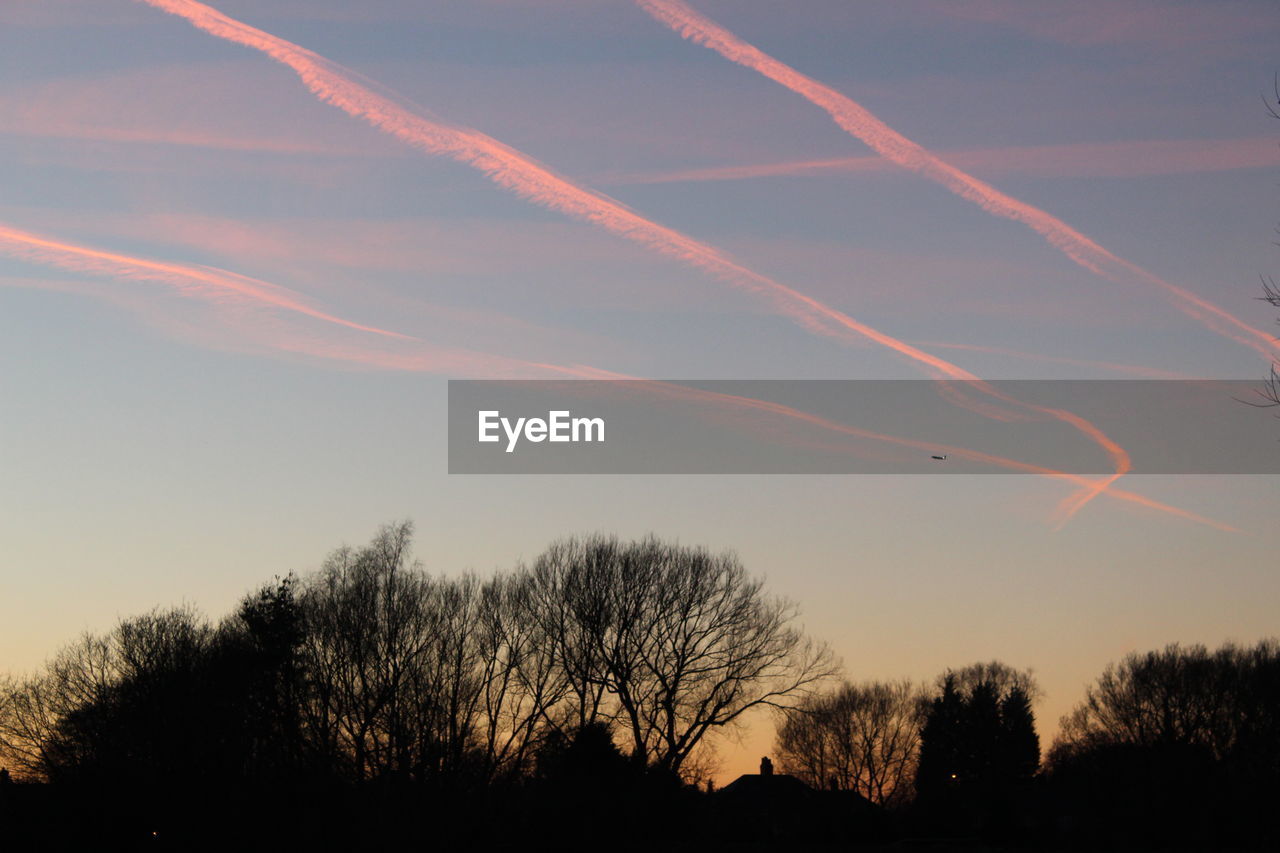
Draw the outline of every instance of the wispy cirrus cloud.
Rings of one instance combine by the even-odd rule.
[[[1141,140],[946,150],[938,155],[954,166],[996,177],[1077,178],[1081,177],[1130,178],[1279,167],[1280,163],[1280,142],[1271,137],[1250,137],[1233,139]],[[596,177],[599,183],[616,185],[745,180],[774,177],[800,177],[848,174],[901,174],[900,166],[880,156],[858,156],[607,175]]]
[[[1064,500],[1057,514],[1057,522],[1062,525],[1089,499],[1103,493],[1126,503],[1155,510],[1228,532],[1238,532],[1238,528],[1148,498],[1139,494],[1115,488],[1111,485],[1116,475],[1104,479],[1101,489],[1097,480],[974,450],[963,446],[940,444],[866,430],[774,402],[724,393],[691,388],[666,382],[643,382],[642,386],[650,393],[660,398],[692,399],[701,404],[711,406],[724,406],[734,411],[769,416],[774,415],[813,426],[825,431],[857,439],[866,439],[879,443],[932,453],[942,453],[1020,473],[1034,474],[1059,480],[1080,488],[1076,493]]]
[[[1026,224],[1082,267],[1118,283],[1138,282],[1155,286],[1172,297],[1178,308],[1207,326],[1272,360],[1280,350],[1275,337],[1251,326],[1199,296],[1117,256],[1047,212],[1012,197],[948,163],[897,132],[853,100],[755,48],[679,0],[635,0],[643,10],[681,36],[750,69],[799,94],[828,113],[837,125],[890,161],[930,179],[997,216]],[[1059,505],[1064,522],[1100,492],[1087,490]],[[1127,471],[1127,456],[1118,462],[1115,474],[1098,484],[1103,490]]]
[[[256,82],[246,62],[227,61],[158,66],[64,77],[12,87],[0,94],[0,135],[31,139],[138,146],[169,146],[264,155],[368,158],[402,154],[396,146],[379,144],[378,137],[331,124],[323,111],[293,106],[280,83]],[[255,85],[259,100],[247,103],[236,96],[248,85]],[[113,159],[97,157],[97,168],[111,167]]]
[[[0,224],[0,253],[13,259],[106,278],[121,284],[152,284],[211,309],[240,341],[277,351],[378,368],[511,378],[548,376],[605,377],[615,374],[581,366],[561,366],[491,355],[462,348],[441,347],[416,337],[343,318],[313,306],[303,295],[278,285],[222,269],[139,257],[83,245]],[[185,323],[171,314],[167,316],[154,301],[142,303],[131,292],[100,293],[94,286],[58,280],[42,284],[39,279],[20,279],[21,286],[104,295],[118,302],[141,308],[144,315],[161,326],[196,329],[203,342],[209,343],[208,328]],[[338,332],[321,333],[320,327]],[[342,332],[360,333],[355,338]],[[300,325],[299,320],[316,325]]]
[[[291,155],[358,156],[356,150],[294,139],[243,136],[161,127],[139,127],[97,126],[65,122],[52,123],[29,123],[19,127],[0,127],[0,133],[38,138],[132,144],[165,145],[243,152]]]
[[[1007,27],[1042,40],[1074,46],[1132,46],[1147,45],[1166,50],[1203,50],[1208,46],[1229,45],[1238,50],[1241,40],[1258,33],[1258,24],[1271,8],[1265,3],[1243,1],[1196,4],[1171,0],[1074,0],[1070,3],[1052,2],[1048,0],[917,0],[911,7],[946,18]]]
[[[1119,257],[1049,213],[1006,194],[944,160],[894,130],[852,99],[766,54],[699,13],[680,0],[634,0],[646,12],[684,38],[709,49],[793,91],[828,113],[838,126],[888,160],[933,181],[996,216],[1025,224],[1078,264],[1099,276],[1118,283],[1138,283],[1154,286],[1164,292],[1179,309],[1215,331],[1271,359],[1280,351],[1276,337],[1249,325],[1192,292]]]
[[[211,302],[237,301],[281,309],[327,323],[391,338],[406,339],[410,336],[340,318],[308,305],[300,295],[273,284],[212,267],[197,267],[184,264],[146,259],[74,244],[0,224],[0,252],[18,259],[47,264],[68,270],[107,275],[124,279],[162,283]]]
[[[211,338],[212,328],[162,311],[153,299],[142,299],[132,290],[106,291],[82,281],[58,279],[0,278],[1,285],[94,295],[131,308],[165,329],[191,334],[205,344],[236,349],[236,343],[252,342],[279,352],[380,369],[478,375],[490,378],[532,378],[556,376],[590,379],[632,378],[585,365],[561,365],[512,359],[464,349],[439,347],[411,336],[347,320],[308,305],[301,295],[280,286],[220,269],[145,258],[85,246],[0,224],[0,253],[19,260],[107,278],[120,284],[152,283],[215,309],[241,338],[235,343]],[[924,450],[940,450],[1016,472],[1036,474],[1083,487],[1092,496],[1106,492],[1118,500],[1229,531],[1235,528],[1135,493],[1100,486],[1096,481],[1041,466],[949,445],[943,446],[865,430],[779,404],[731,395],[717,394],[659,382],[645,384],[684,398],[691,396],[708,405],[780,416],[845,436]],[[381,347],[291,326],[278,312],[377,337]]]
[[[594,359],[606,362],[633,358],[633,348],[615,337],[546,321],[540,322],[499,307],[523,290],[508,283],[534,266],[546,277],[534,301],[564,278],[569,284],[553,294],[554,307],[581,305],[586,285],[578,280],[583,270],[595,273],[617,261],[617,244],[575,223],[417,217],[382,220],[327,217],[222,216],[174,211],[91,213],[32,207],[0,207],[0,218],[27,223],[31,229],[76,235],[81,243],[130,246],[141,252],[194,259],[209,265],[253,270],[258,279],[289,282],[312,297],[372,316],[388,317],[439,344],[450,342],[485,351],[504,351],[513,339],[521,341],[522,351],[548,357],[562,353],[591,353]],[[666,294],[670,305],[688,306],[679,291]],[[477,284],[460,295],[456,286],[460,277]]]
[[[931,341],[920,341],[916,344],[925,348],[947,349],[982,353],[1007,357],[1021,361],[1037,361],[1111,371],[1149,379],[1179,380],[1194,378],[1186,374],[1144,366],[1099,360],[1049,355],[1001,347],[972,344]]]
[[[131,13],[127,6],[101,3],[94,0],[63,0],[57,3],[46,0],[6,0],[0,7],[0,27],[11,28],[64,28],[69,25],[82,26],[106,26],[132,23]]]
[[[864,337],[909,359],[937,378],[975,380],[973,389],[999,401],[1003,406],[955,395],[953,401],[997,419],[1048,417],[1066,422],[1103,448],[1113,460],[1117,474],[1096,484],[1080,497],[1081,507],[1131,467],[1128,453],[1091,423],[1070,412],[1025,404],[1007,397],[962,368],[859,321],[780,282],[742,266],[714,248],[646,218],[604,194],[582,187],[508,146],[476,130],[451,125],[384,92],[375,91],[372,82],[314,52],[229,17],[197,0],[138,0],[180,17],[211,35],[258,50],[292,69],[316,97],[430,154],[447,156],[477,169],[500,186],[534,202],[579,220],[584,220],[691,265],[731,285],[766,296],[778,312],[814,333],[846,340],[850,335]]]
[[[257,49],[294,70],[315,96],[429,154],[446,156],[475,168],[501,187],[542,206],[595,225],[699,269],[720,280],[769,298],[778,311],[816,334],[840,338],[851,334],[865,336],[924,366],[934,375],[960,379],[978,378],[955,365],[914,348],[766,276],[750,270],[713,247],[646,218],[616,200],[578,184],[516,150],[476,130],[450,124],[387,93],[375,91],[376,84],[362,80],[358,74],[297,45],[226,16],[207,5],[189,0],[138,0],[182,18],[212,35]]]

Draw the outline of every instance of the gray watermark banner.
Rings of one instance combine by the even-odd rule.
[[[448,384],[448,462],[450,474],[1110,474],[1122,469],[1135,474],[1280,474],[1280,419],[1261,407],[1260,380],[451,380]]]

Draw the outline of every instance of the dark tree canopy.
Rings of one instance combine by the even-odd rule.
[[[773,596],[733,555],[649,538],[629,542],[601,535],[559,540],[531,564],[485,577],[431,574],[412,558],[410,524],[386,525],[366,546],[337,549],[315,573],[275,579],[250,593],[221,622],[212,623],[188,606],[122,619],[108,634],[84,634],[29,678],[0,680],[0,833],[37,849],[87,849],[106,838],[136,847],[158,829],[194,849],[212,833],[237,850],[251,822],[274,826],[275,847],[286,849],[470,849],[576,839],[590,846],[645,838],[646,849],[814,842],[815,849],[902,837],[955,836],[1022,845],[1043,842],[1063,849],[1275,846],[1274,805],[1280,798],[1280,644],[1179,646],[1130,655],[1105,669],[1064,723],[1042,774],[1033,707],[1039,692],[1031,673],[992,661],[945,672],[929,689],[909,681],[831,683],[831,654],[799,630],[794,604]],[[700,784],[718,735],[764,707],[776,713],[779,772],[704,792]]]
[[[784,714],[777,731],[776,750],[786,771],[816,788],[853,791],[874,803],[895,809],[906,805],[913,797],[921,729],[928,703],[925,690],[911,681],[889,683],[875,682],[856,684],[846,682],[830,691],[812,695]]]
[[[234,613],[215,628],[189,607],[123,620],[109,636],[88,636],[65,650],[38,676],[7,686],[0,698],[0,740],[20,771],[38,778],[144,778],[158,783],[202,777],[228,781],[296,776],[353,781],[389,779],[471,786],[529,776],[549,737],[606,755],[600,738],[617,736],[628,761],[679,773],[710,740],[755,708],[787,706],[831,671],[830,654],[795,627],[796,606],[766,593],[762,579],[749,576],[734,555],[646,539],[629,543],[601,536],[562,540],[529,567],[488,578],[429,575],[411,556],[412,526],[404,523],[385,526],[366,547],[337,549],[311,576],[278,580],[247,596]]]
[[[1273,831],[1266,818],[1280,792],[1280,643],[1269,639],[1250,647],[1227,644],[1211,652],[1207,647],[1171,645],[1156,651],[1131,654],[1108,668],[1087,691],[1084,701],[1062,720],[1061,734],[1050,753],[1052,774],[1062,805],[1085,817],[1095,832],[1159,837],[1171,842],[1212,837],[1239,841]]]
[[[917,803],[940,830],[964,834],[977,830],[1002,831],[1009,814],[1026,795],[1040,765],[1040,751],[1031,704],[1037,688],[1029,672],[1017,671],[997,661],[945,673],[927,711],[921,735],[920,756],[916,775]]]

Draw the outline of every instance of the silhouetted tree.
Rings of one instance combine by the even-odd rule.
[[[1031,696],[1021,688],[1014,686],[1007,692],[1001,702],[1000,710],[1001,728],[1000,736],[1001,754],[1000,762],[1012,779],[1025,781],[1034,777],[1040,767],[1040,741],[1036,731]]]
[[[41,689],[57,697],[56,704],[64,707],[43,746],[43,774],[52,779],[89,782],[114,780],[116,784],[165,783],[218,773],[232,757],[220,742],[231,731],[225,720],[213,712],[225,697],[227,685],[214,682],[211,664],[214,632],[193,609],[179,608],[122,620],[109,637],[99,640],[89,638],[60,655]],[[83,685],[73,688],[71,679],[88,679]]]
[[[785,714],[777,731],[776,751],[786,771],[816,788],[853,791],[879,805],[898,808],[912,799],[922,724],[927,706],[925,690],[909,681],[889,683],[871,682],[860,684],[846,683],[829,692],[808,696]]]
[[[368,546],[357,550],[343,547],[331,555],[317,574],[305,579],[300,599],[305,629],[301,652],[310,687],[304,714],[313,749],[326,756],[337,771],[354,780],[393,777],[415,780],[458,778],[472,763],[486,662],[478,639],[481,597],[479,584],[472,576],[458,579],[432,578],[410,559],[411,523],[385,526]]]
[[[924,817],[940,830],[963,834],[976,831],[1006,833],[1026,802],[1032,780],[1039,768],[1040,753],[1030,701],[1037,689],[1029,672],[1019,672],[995,661],[945,673],[940,679],[939,691],[929,706],[921,735],[920,756],[916,777],[917,803]]]
[[[733,725],[752,708],[788,706],[833,670],[828,649],[810,640],[793,624],[796,605],[764,594],[763,581],[749,576],[732,553],[713,554],[704,549],[664,543],[653,537],[625,544],[615,537],[593,536],[559,541],[538,559],[531,572],[542,600],[550,602],[549,622],[576,707],[569,712],[585,724],[605,719],[616,724],[629,740],[630,753],[637,761],[677,772],[710,733]]]
[[[1245,401],[1265,409],[1280,406],[1280,362],[1272,364],[1268,378],[1264,381],[1263,386],[1258,392],[1261,402]],[[1276,308],[1280,308],[1280,290],[1272,278],[1262,277],[1263,295],[1261,299]]]
[[[240,675],[241,694],[234,697],[235,707],[227,707],[227,713],[242,720],[244,774],[257,779],[292,777],[304,772],[311,774],[318,770],[308,754],[301,710],[306,700],[307,684],[300,654],[304,636],[303,615],[296,598],[297,579],[291,575],[265,586],[243,599],[239,608],[220,628],[216,657],[230,679]]]
[[[1053,782],[1062,807],[1089,830],[1100,835],[1124,832],[1173,840],[1249,841],[1270,833],[1263,817],[1280,792],[1280,644],[1270,639],[1248,648],[1228,644],[1211,653],[1203,646],[1170,645],[1161,650],[1127,655],[1119,664],[1110,665],[1088,690],[1084,701],[1062,721],[1061,734],[1050,754]]]
[[[1259,393],[1263,401],[1256,404],[1266,408],[1280,406],[1280,363],[1273,363],[1268,377]],[[1263,295],[1261,299],[1273,307],[1280,308],[1280,290],[1271,277],[1262,276]],[[1280,76],[1278,76],[1272,98],[1269,102],[1264,96],[1264,102],[1270,115],[1274,118],[1280,119]]]
[[[275,580],[251,593],[216,627],[189,607],[124,619],[107,635],[88,634],[59,652],[37,676],[0,683],[0,756],[23,777],[53,783],[67,811],[32,815],[31,828],[75,817],[86,841],[119,824],[126,839],[145,825],[181,835],[219,815],[310,815],[304,831],[318,843],[368,847],[476,840],[481,806],[535,827],[580,817],[584,808],[641,836],[692,825],[688,779],[706,766],[711,733],[733,726],[752,708],[790,706],[831,671],[830,653],[794,626],[795,605],[768,595],[732,556],[648,540],[627,544],[603,537],[561,541],[533,566],[485,579],[429,575],[410,555],[411,525],[388,524],[364,547],[338,549],[312,574]],[[499,822],[482,821],[484,842],[500,836]],[[554,805],[579,802],[578,813]]]
[[[616,788],[619,782],[633,775],[635,763],[626,757],[616,745],[609,725],[602,721],[585,725],[569,735],[559,731],[553,732],[544,742],[537,753],[537,777],[541,780],[559,784],[567,784],[595,787]]]

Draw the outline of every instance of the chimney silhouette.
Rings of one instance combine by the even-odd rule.
[[[760,776],[773,776],[773,762],[766,756],[761,758],[760,771]]]

